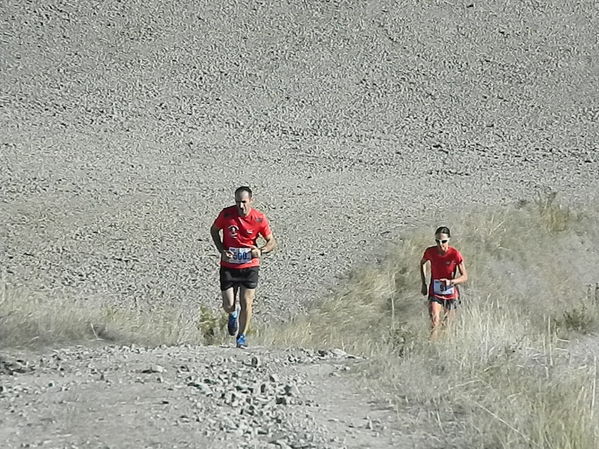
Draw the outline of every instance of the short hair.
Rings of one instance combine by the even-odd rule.
[[[254,195],[253,194],[251,188],[248,186],[239,186],[235,191],[235,196],[242,193],[243,192],[247,192],[250,198]]]
[[[445,226],[440,226],[442,227],[438,227],[435,232],[435,235],[441,234],[445,234],[449,237],[451,237],[450,230],[449,228]]]

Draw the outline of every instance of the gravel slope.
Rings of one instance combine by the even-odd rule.
[[[276,319],[301,310],[309,299],[317,298],[348,267],[367,260],[407,225],[434,227],[433,219],[445,211],[513,201],[549,189],[580,200],[596,196],[598,96],[597,5],[593,2],[526,3],[517,8],[505,0],[486,5],[463,2],[376,2],[315,2],[309,6],[288,2],[188,2],[177,7],[151,2],[95,2],[28,4],[8,1],[2,15],[3,39],[0,170],[2,261],[9,285],[23,285],[47,295],[87,297],[96,301],[217,305],[216,260],[207,229],[221,208],[231,204],[233,188],[246,183],[255,189],[259,207],[270,216],[282,249],[265,264],[258,314]]]

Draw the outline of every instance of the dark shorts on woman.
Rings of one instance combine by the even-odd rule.
[[[453,310],[457,308],[460,303],[461,303],[459,299],[443,299],[432,296],[429,296],[429,302],[433,302],[437,303],[441,305],[446,309],[449,310]]]
[[[254,289],[258,286],[259,272],[259,266],[253,267],[236,269],[220,266],[220,288],[222,292],[232,287],[238,288],[236,287],[242,286],[248,289]]]

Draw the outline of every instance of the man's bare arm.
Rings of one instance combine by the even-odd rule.
[[[225,250],[220,234],[220,230],[217,226],[212,225],[210,229],[210,233],[213,241],[216,247],[220,254],[224,254]]]
[[[272,233],[264,237],[265,241],[265,243],[262,247],[253,249],[251,254],[255,257],[259,257],[263,254],[266,254],[272,251],[276,248],[277,244],[275,239]],[[255,250],[260,254],[254,254],[254,253]]]

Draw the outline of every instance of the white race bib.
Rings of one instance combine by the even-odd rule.
[[[433,293],[439,295],[443,295],[447,296],[455,294],[454,293],[454,286],[448,285],[450,286],[445,286],[444,282],[443,282],[439,280],[433,280]]]
[[[250,262],[252,258],[251,248],[229,248],[229,250],[232,254],[232,257],[227,261],[235,264],[244,264]]]

